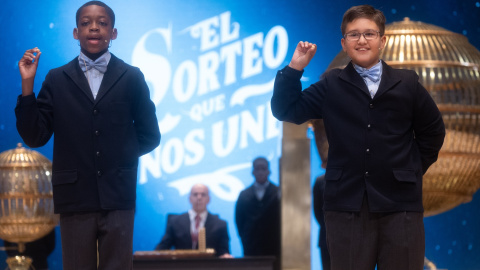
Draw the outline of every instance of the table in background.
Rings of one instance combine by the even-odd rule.
[[[199,269],[218,270],[274,270],[275,257],[254,257],[232,258],[218,258],[214,257],[202,258],[158,258],[134,256],[133,263],[133,270],[153,269],[166,270],[164,269],[187,270]]]

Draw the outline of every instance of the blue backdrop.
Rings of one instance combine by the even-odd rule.
[[[179,213],[189,209],[188,192],[193,183],[202,182],[209,186],[211,191],[210,210],[228,221],[231,251],[234,256],[243,256],[234,221],[234,205],[239,192],[252,183],[251,160],[262,154],[271,162],[271,180],[278,184],[278,160],[280,156],[281,124],[272,117],[269,102],[276,71],[288,63],[298,41],[307,40],[318,44],[317,54],[305,73],[304,86],[314,83],[340,50],[340,24],[343,13],[352,5],[368,3],[384,11],[388,22],[401,21],[404,17],[440,26],[452,31],[466,35],[475,47],[480,49],[480,2],[471,0],[455,1],[422,1],[406,0],[396,4],[379,1],[288,1],[284,0],[266,1],[164,0],[106,1],[116,13],[117,40],[113,41],[111,52],[131,64],[141,68],[150,87],[152,99],[155,103],[162,133],[162,144],[151,153],[141,158],[137,191],[137,203],[133,250],[152,250],[164,233],[166,213]],[[0,62],[0,152],[14,148],[21,140],[15,128],[14,108],[17,96],[21,91],[17,64],[25,50],[37,46],[42,52],[35,88],[37,93],[48,70],[64,64],[78,55],[79,47],[72,34],[75,23],[75,11],[85,1],[38,1],[34,4],[27,0],[11,1],[3,1],[0,13],[0,51],[2,55]],[[480,247],[480,199],[478,193],[473,201],[441,215],[425,218],[427,257],[441,267],[451,269],[480,269],[479,251]],[[312,221],[312,269],[319,269],[317,238],[318,225]],[[61,269],[61,249],[59,232],[57,227],[57,247],[49,259],[52,269]],[[322,173],[316,150],[312,142],[312,184],[315,177]],[[52,159],[52,142],[36,150]],[[2,256],[0,266],[5,268]]]

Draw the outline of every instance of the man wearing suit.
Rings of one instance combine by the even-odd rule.
[[[326,238],[326,229],[323,208],[324,202],[325,178],[325,174],[317,177],[313,187],[312,198],[313,196],[313,203],[314,215],[320,227],[319,234],[318,242],[318,246],[320,249],[320,254],[322,266],[322,270],[330,270],[330,258],[327,245]],[[322,162],[322,168],[326,169],[326,160]]]
[[[188,212],[178,215],[168,214],[166,230],[161,242],[156,246],[156,250],[179,249],[198,249],[198,233],[200,228],[205,228],[206,240],[206,247],[214,249],[217,256],[224,258],[232,257],[229,253],[229,238],[226,221],[220,219],[218,215],[207,212],[207,205],[210,201],[209,192],[208,187],[202,184],[197,184],[192,187],[189,198],[192,208]]]
[[[136,195],[137,172],[138,158],[159,146],[160,134],[154,104],[150,99],[149,89],[140,70],[127,64],[108,51],[110,41],[117,37],[117,30],[114,26],[115,16],[110,7],[99,1],[90,1],[81,6],[76,13],[77,28],[73,30],[73,37],[80,43],[80,54],[66,65],[50,70],[37,97],[33,92],[34,80],[41,54],[38,48],[27,50],[19,62],[19,68],[22,78],[22,95],[18,97],[16,109],[17,129],[26,144],[31,147],[44,146],[54,134],[52,178],[54,209],[60,216],[60,225],[62,245],[63,269],[98,269],[121,269],[132,269],[134,211]]]
[[[235,213],[236,226],[243,245],[244,256],[276,256],[278,262],[281,248],[280,239],[281,235],[280,226],[280,191],[278,187],[269,181],[270,170],[268,160],[263,157],[258,157],[253,162],[253,169],[252,173],[255,179],[254,183],[240,193],[236,204]]]
[[[314,215],[320,227],[318,241],[318,246],[320,249],[320,256],[323,270],[330,270],[330,256],[328,250],[326,239],[326,230],[323,207],[324,203],[325,174],[323,174],[317,178],[314,184],[312,194]],[[325,169],[327,167],[328,155],[328,143],[325,131],[324,123],[323,119],[315,119],[311,121],[313,127],[316,146],[321,162],[321,168]]]
[[[344,15],[341,27],[343,36],[341,40],[342,48],[352,60],[344,69],[335,69],[327,72],[322,80],[313,84],[302,92],[300,79],[305,68],[316,53],[316,45],[308,42],[299,42],[289,65],[277,73],[272,100],[272,112],[277,119],[299,124],[311,119],[323,118],[329,144],[328,163],[325,176],[326,181],[324,201],[327,240],[332,270],[371,270],[375,269],[404,270],[422,269],[425,249],[422,196],[422,176],[436,160],[445,136],[445,127],[440,113],[429,93],[418,81],[418,76],[414,71],[394,69],[379,59],[381,50],[385,47],[385,18],[382,12],[368,5],[351,7]]]

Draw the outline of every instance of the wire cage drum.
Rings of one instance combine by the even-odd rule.
[[[0,238],[12,242],[19,243],[20,253],[24,247],[24,243],[33,241],[42,237],[49,233],[58,223],[58,216],[54,214],[51,178],[52,165],[50,161],[38,152],[24,148],[20,143],[17,148],[0,153]]]

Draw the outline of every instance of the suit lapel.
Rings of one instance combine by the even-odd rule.
[[[400,78],[396,77],[392,72],[393,69],[382,60],[382,69],[383,67],[381,81],[378,89],[374,97],[376,99],[389,90],[393,88],[396,84],[400,82]],[[358,73],[353,66],[351,61],[342,71],[339,75],[339,78],[362,90],[365,94],[370,95],[368,88],[362,77]]]
[[[268,200],[273,197],[274,197],[272,193],[275,192],[275,188],[273,184],[270,182],[268,186],[262,199],[263,200]]]
[[[382,72],[382,76],[379,87],[376,94],[374,98],[378,98],[383,94],[394,87],[397,84],[402,80],[394,75],[393,70],[393,68],[388,65],[382,60],[382,65],[383,69]]]
[[[190,220],[188,212],[186,213],[181,215],[180,218],[180,227],[178,230],[178,232],[188,232],[188,233],[185,237],[184,241],[186,242],[184,243],[189,243],[189,248],[191,248],[193,243],[192,244],[191,229],[190,224]]]
[[[90,100],[93,104],[94,100],[93,95],[89,85],[86,77],[81,69],[79,65],[78,58],[78,57],[68,63],[63,70],[66,75],[71,78],[71,79],[77,86],[77,87],[81,89]]]
[[[188,228],[187,230],[188,232],[192,231],[190,229],[190,219],[188,213],[187,211],[187,213],[182,215],[181,218],[181,225],[182,227],[186,227]]]
[[[255,188],[253,184],[249,187],[249,191],[248,195],[251,197],[247,199],[250,201],[260,201],[257,196],[255,192]]]
[[[207,214],[206,220],[204,225],[205,229],[205,233],[209,232],[211,228],[210,228],[212,225],[212,216],[208,211]]]
[[[351,61],[349,63],[342,71],[339,75],[339,78],[349,83],[363,92],[369,96],[370,96],[370,94],[367,86],[363,79],[358,73],[355,69]]]
[[[207,215],[204,226],[207,227],[207,224],[208,226],[211,222],[211,214],[207,212]]]
[[[106,94],[119,79],[126,71],[127,67],[123,61],[122,61],[112,54],[111,53],[111,58],[109,62],[107,67],[107,71],[105,73],[98,92],[95,102],[98,103]]]

